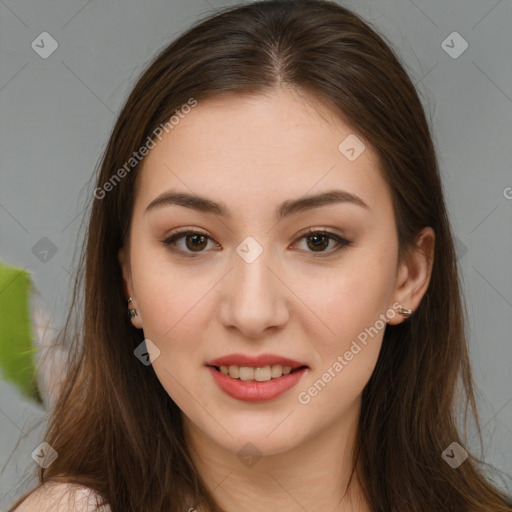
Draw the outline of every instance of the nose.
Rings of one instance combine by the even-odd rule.
[[[220,312],[221,323],[227,328],[237,328],[244,337],[253,339],[262,337],[271,330],[282,328],[287,322],[289,318],[289,305],[287,299],[290,293],[280,274],[278,265],[270,258],[270,250],[265,249],[259,257],[250,263],[235,253],[233,259],[234,268],[224,279]]]

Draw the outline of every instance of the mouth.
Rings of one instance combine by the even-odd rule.
[[[238,380],[250,382],[265,382],[278,379],[286,375],[292,374],[301,370],[309,368],[305,365],[293,367],[279,364],[269,365],[253,367],[249,366],[225,365],[218,366],[214,365],[206,365],[225,375],[235,380]]]
[[[240,401],[256,403],[268,402],[279,398],[296,386],[309,370],[308,366],[281,357],[280,365],[275,362],[276,358],[272,356],[272,360],[264,360],[259,362],[238,360],[241,366],[234,364],[235,360],[227,361],[225,357],[220,361],[211,361],[206,366],[210,373],[214,382],[220,390],[230,397]]]

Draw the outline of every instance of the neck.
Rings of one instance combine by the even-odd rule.
[[[212,441],[209,437],[187,418],[183,416],[185,436],[194,464],[212,495],[225,512],[248,510],[255,512],[274,510],[285,512],[312,510],[327,510],[333,512],[368,512],[369,508],[362,496],[360,484],[353,468],[353,452],[361,401],[356,401],[351,410],[336,422],[329,425],[293,448],[275,455],[242,457]]]

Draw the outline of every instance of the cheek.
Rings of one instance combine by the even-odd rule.
[[[160,336],[169,330],[180,318],[185,316],[190,303],[198,293],[196,283],[190,283],[183,273],[173,266],[164,248],[159,247],[148,242],[139,244],[137,249],[132,252],[132,276],[137,303],[144,323],[144,330]]]
[[[310,339],[315,341],[319,350],[327,350],[330,354],[334,350],[342,350],[363,331],[375,324],[381,314],[385,314],[390,305],[395,276],[394,272],[395,266],[392,252],[377,255],[375,250],[369,250],[365,253],[354,254],[344,260],[342,265],[332,270],[320,279],[302,278],[296,292],[311,311],[303,316],[303,326],[309,331]]]
[[[138,274],[134,273],[134,281],[137,287],[137,299],[140,304],[140,315],[143,320],[144,337],[151,340],[158,348],[159,356],[152,361],[153,368],[160,382],[167,393],[182,410],[189,410],[191,395],[200,397],[200,390],[195,387],[201,384],[194,381],[204,362],[201,351],[208,319],[211,314],[211,299],[207,292],[211,287],[208,283],[208,279],[192,278],[188,275],[171,270],[169,263],[160,265],[151,263],[150,258],[145,258]]]
[[[209,301],[205,294],[206,290],[199,289],[187,290],[187,286],[166,286],[177,282],[169,280],[166,282],[160,281],[150,290],[148,282],[148,294],[142,294],[141,299],[144,305],[140,313],[143,320],[144,335],[148,338],[153,339],[164,350],[179,352],[189,352],[200,346],[202,334],[205,330],[209,311]]]
[[[152,341],[158,349],[157,357],[152,359],[152,367],[164,389],[180,407],[186,408],[191,396],[186,391],[190,386],[190,377],[204,361],[191,356],[195,353],[200,354],[201,332],[205,331],[200,321],[205,317],[204,308],[207,304],[208,281],[208,275],[200,276],[190,271],[184,273],[174,265],[166,250],[150,239],[147,231],[138,226],[134,226],[133,239],[139,242],[133,245],[130,255],[132,278],[139,316],[142,322],[144,338]]]
[[[297,389],[297,400],[308,412],[313,412],[317,418],[323,418],[322,422],[328,423],[348,410],[361,393],[371,376],[377,362],[386,325],[380,315],[385,315],[388,308],[387,297],[389,293],[388,283],[385,279],[377,280],[378,275],[362,274],[345,276],[329,287],[328,292],[323,298],[318,298],[317,309],[321,322],[316,318],[307,328],[312,348],[316,353],[316,363],[309,378]]]

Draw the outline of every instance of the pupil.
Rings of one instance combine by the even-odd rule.
[[[317,240],[313,242],[313,247],[316,248],[324,248],[329,244],[325,235],[313,235],[308,238],[311,240]]]
[[[187,247],[192,250],[205,248],[204,247],[205,238],[203,235],[195,234],[193,235],[188,235],[187,238]],[[192,242],[192,246],[189,246],[188,242],[190,241],[193,240]]]

